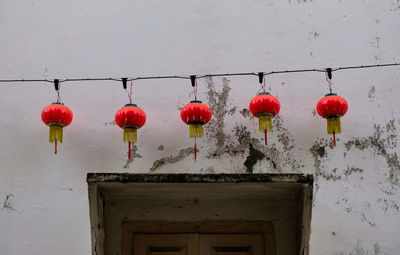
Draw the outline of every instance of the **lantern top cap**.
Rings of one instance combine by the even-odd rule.
[[[337,93],[328,93],[327,95],[326,93],[324,97],[331,96],[337,96]]]
[[[130,104],[125,104],[124,107],[129,107],[130,106],[137,107],[137,105],[136,104],[128,103]]]
[[[52,105],[64,105],[64,103],[60,102],[52,102]]]
[[[258,93],[258,95],[270,95],[270,93],[268,92],[262,92]]]
[[[190,101],[190,103],[202,103],[202,101],[198,100],[194,100]]]

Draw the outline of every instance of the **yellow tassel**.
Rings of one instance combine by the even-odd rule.
[[[52,125],[51,127],[50,125],[49,136],[49,142],[52,143],[56,140],[62,143],[63,141],[63,127],[61,126],[56,125]]]
[[[340,117],[331,117],[327,119],[327,130],[328,134],[332,134],[333,132],[337,134],[337,133],[341,133],[341,128]]]
[[[137,129],[135,128],[124,128],[123,138],[123,142],[128,142],[126,141],[130,142],[135,143],[137,142]]]
[[[265,129],[267,129],[267,131],[272,132],[272,116],[264,115],[259,117],[259,130],[260,132],[264,132]]]
[[[203,137],[203,129],[201,124],[189,124],[190,130],[190,137]]]

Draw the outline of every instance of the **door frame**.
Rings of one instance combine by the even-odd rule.
[[[92,255],[104,255],[118,248],[117,254],[121,254],[121,230],[124,222],[144,220],[194,221],[247,220],[253,220],[272,221],[274,226],[277,230],[275,234],[277,252],[284,250],[289,251],[285,238],[293,229],[294,235],[290,241],[296,254],[308,255],[311,229],[311,222],[313,191],[313,176],[302,174],[167,174],[100,173],[88,173],[87,177],[92,247]],[[234,208],[228,204],[227,210],[221,214],[204,211],[204,204],[202,199],[216,196],[223,201],[239,197],[243,198],[243,194],[248,198],[261,201]],[[187,214],[181,214],[177,217],[165,210],[159,213],[158,209],[149,205],[150,201],[145,199],[166,199],[173,202],[170,196],[191,199],[194,203],[186,203]],[[276,206],[275,201],[286,207],[282,209],[296,216],[287,224],[287,219],[280,220],[281,207],[277,207],[272,215],[267,212],[269,205]],[[126,208],[128,199],[135,200],[135,208]],[[209,208],[218,209],[226,208],[220,204],[215,203]],[[175,204],[174,211],[179,211],[182,204]],[[195,210],[201,207],[203,205],[203,211]],[[282,196],[290,200],[281,200]],[[200,201],[196,194],[201,194]],[[235,210],[240,209],[240,216]],[[253,211],[248,208],[252,208],[259,211]],[[136,200],[139,195],[141,201]],[[225,213],[230,214],[227,218]]]

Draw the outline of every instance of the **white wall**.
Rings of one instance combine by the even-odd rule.
[[[349,112],[342,120],[342,131],[336,149],[330,146],[330,137],[325,133],[326,122],[314,112],[315,103],[328,91],[324,75],[319,73],[304,73],[268,76],[267,85],[280,100],[282,107],[267,149],[263,144],[263,135],[257,131],[256,120],[249,118],[245,109],[259,88],[257,77],[233,77],[226,79],[199,80],[199,97],[214,109],[214,117],[201,141],[198,162],[194,164],[188,129],[180,120],[179,109],[189,101],[190,83],[184,80],[139,81],[134,83],[134,99],[147,113],[147,124],[139,131],[138,158],[127,163],[126,145],[122,143],[122,131],[112,123],[115,111],[128,101],[121,84],[110,82],[86,82],[61,84],[62,101],[74,111],[74,121],[64,131],[64,141],[55,157],[52,153],[53,145],[48,143],[48,128],[41,122],[40,114],[43,107],[55,100],[56,95],[51,83],[0,83],[0,203],[0,254],[90,254],[90,240],[86,172],[186,172],[195,173],[246,172],[244,163],[249,155],[249,142],[266,156],[252,167],[254,172],[298,172],[314,174],[316,179],[312,223],[311,254],[400,254],[400,174],[398,140],[400,126],[399,67],[385,68],[334,72],[334,90],[349,101]],[[373,1],[369,0],[345,1],[299,0],[277,1],[97,1],[3,0],[0,4],[0,78],[34,78],[113,77],[230,72],[250,72],[305,68],[318,68],[392,62],[400,62],[400,3],[396,0]]]

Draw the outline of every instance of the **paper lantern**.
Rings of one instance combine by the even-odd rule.
[[[123,128],[123,142],[128,142],[128,158],[131,159],[131,144],[137,143],[137,129],[141,128],[145,124],[146,120],[146,113],[135,104],[127,104],[118,110],[115,115],[115,121],[119,127]]]
[[[259,122],[259,131],[264,132],[265,138],[265,145],[267,145],[267,131],[272,132],[272,118],[279,112],[280,108],[280,103],[278,99],[267,92],[261,92],[255,97],[251,100],[249,106],[249,110],[254,116],[258,118]]]
[[[57,152],[57,142],[63,142],[63,128],[67,126],[71,123],[73,118],[73,114],[71,110],[61,102],[55,102],[50,105],[46,106],[43,110],[41,116],[43,121],[46,125],[50,127],[49,134],[49,143],[55,143],[55,155]]]
[[[189,125],[189,136],[193,138],[199,138],[203,137],[203,125],[208,123],[210,121],[212,114],[210,108],[204,104],[200,101],[194,100],[189,103],[182,108],[181,113],[181,118],[183,122]],[[194,150],[195,160],[196,161],[197,150],[196,143],[195,139],[195,146]]]
[[[348,109],[348,105],[345,99],[339,96],[335,93],[330,93],[325,95],[317,104],[316,109],[319,115],[327,119],[327,130],[328,134],[333,134],[333,145],[336,146],[336,139],[335,134],[341,133],[341,125],[340,118],[346,113]]]

